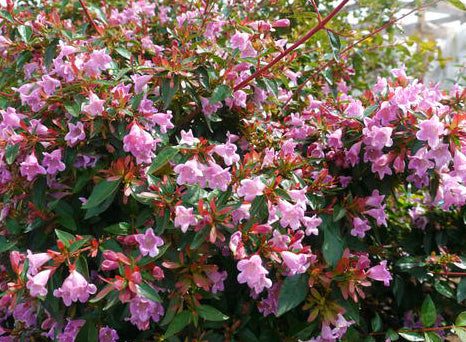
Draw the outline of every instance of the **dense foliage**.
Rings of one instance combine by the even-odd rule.
[[[348,24],[349,14],[332,2],[296,1],[126,1],[95,4],[67,0],[15,6],[10,0],[2,11],[0,43],[0,199],[0,341],[323,341],[441,341],[452,331],[466,341],[466,314],[462,314],[466,292],[464,253],[466,188],[465,90],[457,85],[447,92],[414,77],[425,71],[427,61],[438,57],[434,46],[420,41],[418,49],[430,49],[434,54],[420,56],[394,43],[393,27],[386,37],[376,27],[396,23],[391,16],[397,1],[368,2],[368,8],[379,12],[355,11],[366,26],[357,31]],[[319,24],[311,39],[290,52],[290,46]]]

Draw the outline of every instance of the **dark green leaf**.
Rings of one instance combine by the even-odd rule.
[[[437,333],[433,332],[425,332],[424,334],[425,342],[441,342],[443,341],[439,336]]]
[[[338,205],[335,205],[334,210],[333,216],[333,220],[334,222],[338,222],[340,220],[345,217],[346,213],[346,209]]]
[[[15,246],[15,243],[11,242],[9,242],[5,237],[1,236],[0,236],[0,253],[2,253],[11,249]]]
[[[205,88],[209,89],[210,87],[210,81],[209,74],[207,70],[204,66],[201,66],[197,68],[196,71],[199,81]]]
[[[75,237],[71,234],[57,229],[55,229],[55,233],[60,241],[63,242],[64,245],[69,248],[74,241],[75,241]]]
[[[7,164],[11,165],[15,160],[18,154],[20,145],[21,145],[19,142],[18,144],[12,145],[7,145],[5,155],[5,159]]]
[[[130,224],[126,222],[120,222],[104,228],[104,231],[114,234],[119,235],[127,235],[129,231],[130,227]]]
[[[155,174],[157,173],[165,167],[168,163],[174,159],[177,154],[178,154],[179,150],[173,147],[168,146],[159,152],[153,160],[152,163],[147,172],[149,174]]]
[[[85,324],[80,330],[76,337],[75,342],[98,342],[98,333],[97,326],[96,322],[90,321],[90,320],[85,323]]]
[[[139,295],[155,302],[162,302],[161,298],[155,289],[148,283],[144,280],[143,280],[141,284],[137,285],[136,285],[138,292]]]
[[[82,205],[82,209],[90,209],[95,207],[102,203],[106,199],[114,193],[118,188],[122,180],[118,179],[113,181],[102,181],[94,187],[90,196],[87,202]]]
[[[396,262],[396,266],[400,268],[403,271],[405,271],[415,267],[419,266],[419,261],[412,257],[404,257]]]
[[[48,68],[51,64],[53,60],[55,57],[56,52],[58,43],[60,41],[57,39],[53,39],[50,44],[49,44],[45,50],[45,66]]]
[[[229,319],[229,317],[225,315],[214,307],[207,305],[198,305],[200,306],[196,306],[196,311],[198,312],[199,316],[206,320],[211,321],[223,321]]]
[[[230,96],[231,96],[231,92],[230,88],[226,85],[218,85],[214,90],[209,101],[211,105],[224,100]]]
[[[164,105],[164,109],[168,108],[172,100],[178,89],[179,85],[179,79],[177,75],[173,75],[175,76],[171,79],[164,79],[162,83],[161,92],[162,102],[163,100]]]
[[[430,296],[431,295],[427,295],[422,305],[421,312],[421,321],[424,327],[429,327],[433,325],[436,321],[437,317],[437,314],[435,305]]]
[[[10,13],[6,10],[2,10],[1,12],[1,16],[5,19],[11,23],[14,23],[14,20]]]
[[[268,215],[268,209],[266,200],[265,196],[261,195],[262,196],[256,196],[252,203],[251,202],[250,215],[251,217],[254,222],[263,222],[267,219]]]
[[[463,277],[457,287],[457,291],[456,296],[457,294],[457,299],[458,303],[462,302],[465,298],[466,300],[466,278]]]
[[[292,277],[286,277],[280,290],[278,302],[278,306],[277,317],[278,317],[298,306],[299,304],[303,302],[309,292],[308,277],[307,275],[300,274]]]
[[[185,312],[178,313],[171,322],[165,334],[165,337],[170,337],[184,329],[191,321],[192,319],[192,313],[188,311],[183,311]]]
[[[386,333],[385,335],[385,339],[389,339],[391,341],[395,341],[399,339],[399,335],[393,329],[389,328]]]
[[[22,25],[18,27],[18,31],[20,35],[22,40],[27,43],[28,42],[29,42],[32,35],[32,29],[30,26],[26,25]]]
[[[381,331],[382,327],[382,320],[378,313],[376,313],[374,317],[371,321],[372,331],[375,332]]]
[[[453,290],[448,284],[447,282],[444,282],[437,279],[435,279],[434,284],[434,286],[437,292],[444,296],[448,298],[455,298],[455,294]]]
[[[123,58],[127,59],[131,59],[132,56],[130,52],[126,49],[119,47],[115,49],[117,53],[123,57]]]
[[[70,251],[73,252],[77,251],[79,249],[85,245],[90,239],[90,237],[86,237],[84,238],[83,238],[74,242],[70,247]]]
[[[206,239],[209,232],[209,230],[207,229],[202,229],[195,234],[190,246],[191,249],[197,249]]]
[[[76,267],[77,271],[81,274],[88,280],[90,280],[89,268],[88,266],[87,259],[84,255],[80,255],[80,256],[76,261]]]
[[[322,250],[325,260],[332,266],[336,265],[341,258],[343,254],[344,248],[344,243],[339,230],[339,225],[331,220],[329,216],[325,215],[321,215],[323,222],[324,236],[324,240]]]

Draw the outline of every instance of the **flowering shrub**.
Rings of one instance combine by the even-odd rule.
[[[352,64],[333,30],[327,30],[332,51],[326,70],[305,81],[300,60],[285,37],[291,21],[282,17],[251,18],[258,6],[254,1],[186,4],[182,1],[140,1],[118,6],[87,7],[85,3],[49,2],[40,8],[7,5],[1,14],[0,171],[0,249],[3,261],[0,267],[0,341],[183,341],[369,341],[382,340],[440,341],[450,329],[465,340],[466,315],[461,313],[466,293],[462,261],[466,191],[465,91],[458,86],[447,92],[407,76],[404,68],[391,69],[391,77],[382,77],[369,89],[351,89]],[[325,17],[314,7],[320,29],[348,2],[343,1]]]

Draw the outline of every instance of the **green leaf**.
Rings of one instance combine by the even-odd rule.
[[[115,49],[117,53],[123,57],[124,58],[129,60],[130,58],[131,60],[132,55],[128,50],[120,47],[119,47]]]
[[[169,325],[167,330],[165,334],[165,337],[170,337],[184,329],[191,322],[192,318],[192,313],[188,311],[183,311],[185,312],[178,313],[174,318]]]
[[[254,200],[252,201],[250,211],[250,215],[254,223],[255,222],[264,222],[268,217],[268,209],[266,200],[265,196],[261,195],[262,196],[256,196]]]
[[[106,227],[105,226],[104,231],[114,234],[119,235],[127,235],[129,231],[130,227],[130,224],[126,222],[121,222]]]
[[[341,44],[339,36],[334,33],[330,31],[327,31],[327,32],[334,57],[335,61],[339,62],[339,55],[341,47]]]
[[[292,277],[287,277],[284,281],[279,293],[277,316],[278,317],[298,306],[306,297],[309,291],[308,276],[303,274],[299,274]]]
[[[334,222],[338,222],[340,220],[345,217],[346,213],[346,209],[338,205],[335,205],[334,210],[333,216],[333,220]]]
[[[393,329],[389,328],[386,333],[385,335],[385,339],[389,339],[391,341],[395,341],[399,339],[399,335]]]
[[[220,102],[231,96],[231,92],[230,88],[226,85],[218,85],[214,90],[209,101],[210,104],[214,104],[218,102]]]
[[[161,92],[162,101],[164,102],[164,109],[168,108],[172,100],[178,89],[179,85],[179,79],[177,75],[174,75],[173,79],[164,79],[162,83]]]
[[[5,159],[7,164],[10,165],[14,162],[18,154],[20,145],[21,145],[19,142],[18,144],[12,145],[7,145],[5,155]]]
[[[376,313],[374,317],[371,321],[372,331],[375,332],[381,331],[382,327],[382,320],[378,313]]]
[[[178,153],[179,149],[169,146],[159,152],[153,160],[152,163],[147,172],[149,174],[155,174],[157,173],[165,167],[169,162],[173,160]]]
[[[370,115],[375,112],[378,108],[380,106],[376,105],[373,105],[368,107],[364,110],[364,114],[362,114],[366,117]]]
[[[15,23],[13,18],[10,13],[6,10],[2,10],[1,13],[1,17],[2,17],[11,23]]]
[[[193,240],[190,245],[190,248],[194,250],[195,249],[199,248],[201,245],[206,239],[209,232],[209,230],[207,229],[203,229],[195,233]]]
[[[87,202],[82,205],[82,209],[90,209],[96,207],[104,201],[116,191],[121,183],[121,179],[111,181],[102,181],[96,185],[93,189],[91,194]]]
[[[466,311],[460,313],[457,317],[455,321],[455,325],[458,326],[466,326]]]
[[[419,333],[411,332],[404,332],[406,333],[399,332],[399,335],[403,337],[405,339],[409,341],[417,342],[418,341],[424,341],[424,338]]]
[[[209,74],[207,70],[204,66],[201,66],[197,68],[196,71],[199,81],[205,88],[209,89],[210,87],[210,81]]]
[[[98,333],[97,326],[96,322],[91,321],[87,321],[83,327],[80,330],[76,337],[75,342],[98,342]]]
[[[459,327],[454,327],[454,333],[458,336],[461,341],[462,342],[466,342],[466,329]]]
[[[200,306],[196,306],[196,311],[198,312],[199,316],[208,321],[223,321],[229,319],[229,317],[225,315],[214,307],[207,305],[198,305]]]
[[[0,236],[0,253],[2,253],[11,249],[15,246],[15,243],[11,242],[9,242],[5,237],[1,236]]]
[[[74,241],[75,241],[75,237],[71,234],[61,230],[55,229],[55,233],[57,236],[57,237],[65,246],[69,248]]]
[[[396,262],[396,266],[400,268],[400,270],[405,271],[415,267],[418,267],[419,265],[419,261],[416,259],[412,257],[405,257],[400,259]]]
[[[161,298],[157,292],[147,281],[143,280],[141,284],[137,285],[136,285],[138,292],[139,295],[155,302],[162,302]]]
[[[437,279],[435,279],[434,283],[434,287],[438,293],[448,298],[455,298],[455,294],[453,290],[448,284],[447,282],[444,282]]]
[[[45,50],[45,56],[44,60],[45,62],[45,66],[48,68],[51,64],[55,56],[57,50],[57,46],[59,41],[60,40],[56,38],[51,41],[51,42],[47,47]]]
[[[321,215],[323,221],[324,239],[322,250],[325,259],[331,266],[335,266],[341,258],[343,254],[344,248],[344,243],[339,230],[339,225],[331,220],[329,216],[325,215]]]
[[[460,0],[448,0],[449,3],[459,9],[463,11],[466,11],[466,5]]]
[[[442,342],[442,340],[439,336],[439,335],[433,332],[425,332],[424,334],[425,342]]]
[[[458,303],[461,303],[465,298],[466,300],[466,278],[463,277],[457,287],[457,291],[456,296],[457,294],[457,299]]]
[[[429,327],[431,326],[436,322],[437,318],[437,313],[435,305],[430,296],[431,295],[427,295],[422,305],[421,312],[421,321],[424,327]]]
[[[18,27],[18,31],[20,35],[22,40],[27,43],[28,42],[29,42],[32,35],[32,29],[30,26],[26,25],[22,25]]]

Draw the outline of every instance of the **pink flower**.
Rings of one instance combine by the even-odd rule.
[[[22,114],[16,113],[16,112],[15,108],[9,107],[7,107],[6,111],[2,110],[0,110],[0,114],[2,115],[3,119],[2,124],[9,126],[12,128],[19,128],[21,125],[21,119],[25,118],[27,116]]]
[[[61,287],[54,291],[54,297],[62,297],[63,300],[66,306],[70,306],[72,302],[79,301],[83,303],[87,301],[90,294],[95,294],[97,290],[96,286],[87,282],[87,281],[79,272],[75,270],[71,270],[69,275],[64,281]]]
[[[179,142],[180,145],[183,144],[191,146],[196,145],[198,142],[199,144],[199,139],[198,139],[194,137],[191,129],[187,132],[186,133],[183,129],[181,132],[181,139]]]
[[[37,84],[42,87],[42,88],[47,95],[50,96],[54,94],[57,87],[61,86],[61,82],[54,78],[48,75],[44,75],[43,77],[42,75],[42,81],[38,81]]]
[[[280,253],[284,263],[288,270],[288,276],[293,276],[297,274],[301,274],[306,272],[309,267],[311,262],[310,255],[302,254],[296,254],[288,251],[284,251]],[[315,255],[314,258],[315,260]]]
[[[87,75],[91,76],[92,75],[100,75],[101,71],[109,67],[109,65],[112,61],[111,57],[105,52],[105,48],[100,50],[96,50],[92,52],[88,61],[83,64],[83,67]]]
[[[45,296],[47,293],[46,285],[49,279],[51,272],[52,271],[48,269],[40,272],[33,276],[28,275],[29,280],[28,281],[26,285],[30,292],[30,295],[34,297],[41,296]]]
[[[42,174],[46,175],[46,171],[45,168],[40,165],[34,153],[33,153],[29,155],[28,155],[25,160],[24,162],[20,163],[20,171],[22,176],[26,177],[28,181],[32,181],[37,175]]]
[[[214,151],[216,153],[221,156],[224,160],[225,164],[228,166],[232,165],[233,163],[237,163],[240,159],[239,155],[236,153],[237,147],[237,146],[229,142],[225,143],[227,144],[220,144],[215,146]]]
[[[440,142],[439,136],[443,135],[445,131],[444,124],[440,122],[438,117],[434,115],[431,119],[423,121],[419,125],[420,130],[416,133],[416,137],[420,140],[428,142],[429,146],[433,149],[437,148]]]
[[[195,159],[191,159],[183,164],[179,164],[174,167],[174,171],[178,174],[177,183],[178,185],[187,184],[194,184],[198,183],[199,178],[203,178],[203,166]]]
[[[63,332],[57,335],[58,342],[74,342],[80,330],[84,325],[87,322],[84,320],[69,320]],[[53,339],[53,336],[50,338]]]
[[[236,224],[242,221],[243,220],[247,220],[250,218],[250,214],[249,212],[251,205],[252,204],[241,204],[240,207],[232,211],[231,215],[232,217],[233,222]]]
[[[211,104],[210,103],[209,99],[202,97],[201,98],[202,110],[205,115],[208,116],[209,116],[217,112],[217,110],[223,107],[223,106],[222,102],[219,101],[215,103]]]
[[[124,151],[129,152],[136,157],[136,163],[150,163],[155,155],[153,151],[156,147],[157,141],[147,132],[141,128],[137,124],[133,124],[128,135],[123,138],[123,147]]]
[[[365,232],[370,230],[372,228],[367,224],[367,220],[364,220],[356,216],[353,220],[353,229],[349,232],[353,236],[357,236],[361,238],[365,238]]]
[[[332,133],[327,135],[328,143],[328,145],[329,147],[337,149],[343,147],[343,144],[341,139],[342,137],[342,128],[338,129]]]
[[[347,108],[346,107],[345,113],[347,116],[354,117],[362,117],[364,113],[364,109],[360,100],[354,100],[353,98],[349,97],[348,98],[348,99],[350,102]]]
[[[176,206],[175,213],[176,216],[174,222],[174,226],[177,227],[181,227],[181,232],[185,233],[190,225],[195,225],[199,222],[198,221],[193,214],[193,208],[185,208],[184,206],[178,205],[180,206]]]
[[[105,102],[105,100],[101,100],[97,95],[91,92],[89,96],[89,103],[86,105],[82,104],[82,110],[83,112],[88,114],[92,117],[94,117],[98,115],[101,115],[104,110],[103,106]]]
[[[392,280],[392,277],[386,266],[387,262],[388,261],[382,261],[380,264],[369,269],[366,274],[368,277],[378,281],[383,281],[385,286],[389,286],[390,284],[390,280]]]
[[[226,280],[227,276],[227,272],[225,271],[220,272],[216,271],[211,271],[206,273],[210,281],[212,281],[213,285],[212,284],[211,292],[215,294],[219,291],[223,291],[224,289],[224,281]]]
[[[38,273],[38,269],[50,260],[53,258],[47,254],[49,253],[40,253],[34,254],[29,250],[27,250],[27,257],[29,261],[29,265],[27,273],[30,275],[34,275]]]
[[[230,40],[231,46],[234,49],[238,48],[241,51],[245,50],[250,37],[251,36],[247,33],[243,33],[236,31],[236,33],[232,36]]]
[[[174,127],[173,123],[169,120],[171,120],[173,116],[171,113],[171,111],[167,111],[167,113],[156,113],[147,118],[149,120],[156,123],[160,128],[161,133],[166,134],[168,128],[169,129],[175,128]]]
[[[269,273],[262,265],[262,259],[257,255],[253,255],[250,259],[242,260],[238,262],[237,267],[240,272],[237,277],[238,283],[245,283],[258,294],[258,293],[262,292],[264,288],[270,288],[272,285],[272,281],[265,276]]]
[[[131,78],[133,80],[134,84],[134,92],[137,94],[141,93],[143,90],[146,84],[151,80],[152,76],[153,75],[132,75]]]
[[[313,217],[306,217],[308,216],[303,217],[301,221],[306,228],[305,233],[308,236],[312,234],[314,235],[318,235],[318,226],[322,223],[322,219],[319,217],[315,215],[311,216]]]
[[[75,146],[78,142],[84,140],[86,136],[84,131],[84,127],[82,121],[81,123],[80,121],[76,123],[78,124],[68,123],[69,133],[67,133],[64,139],[65,139],[70,147],[71,147]]]
[[[359,161],[359,156],[362,143],[363,142],[359,142],[352,145],[352,146],[345,154],[346,159],[348,160],[351,165],[351,166],[355,166]]]
[[[158,302],[154,302],[146,298],[140,296],[136,296],[131,300],[129,305],[131,317],[128,319],[132,324],[136,325],[139,330],[147,330],[149,327],[151,318],[156,322],[160,321],[160,317],[164,315],[164,309],[162,305]]]
[[[375,125],[371,125],[369,128],[365,128],[363,131],[365,135],[364,143],[373,147],[380,150],[384,147],[392,147],[393,143],[391,136],[393,128],[389,127],[379,127]]]
[[[290,26],[290,22],[289,19],[281,19],[274,21],[272,24],[273,27],[278,27],[282,28],[284,27],[288,27]]]
[[[47,168],[47,173],[52,175],[57,173],[59,171],[64,171],[66,167],[64,163],[61,161],[62,155],[61,149],[57,149],[50,153],[44,152],[43,153],[44,156],[42,164]]]
[[[288,245],[291,241],[291,239],[288,235],[282,234],[277,230],[273,230],[273,237],[268,241],[270,245],[276,248],[283,249],[287,249]]]
[[[217,188],[223,191],[226,191],[231,181],[231,175],[229,172],[229,168],[224,169],[220,166],[214,162],[210,161],[208,166],[203,172],[205,179],[208,183],[210,188]]]
[[[372,162],[371,171],[374,173],[378,173],[379,179],[383,179],[385,175],[392,175],[392,171],[389,165],[391,161],[390,155],[386,154],[382,154],[381,156]]]
[[[162,246],[164,243],[162,239],[154,234],[153,228],[148,228],[144,234],[139,234],[135,235],[135,239],[139,244],[139,250],[143,256],[149,255],[150,257],[154,257],[158,255],[159,251],[158,247]]]
[[[244,200],[250,202],[254,200],[256,196],[258,196],[263,195],[263,191],[266,187],[262,182],[259,176],[258,176],[253,179],[245,179],[240,182],[240,186],[237,191],[238,196],[243,197],[244,197]]]
[[[279,200],[278,207],[280,211],[281,215],[280,224],[283,228],[290,227],[294,230],[298,229],[301,225],[301,221],[304,217],[304,209],[300,206],[292,204],[284,200]]]
[[[116,342],[119,338],[119,337],[116,330],[107,326],[105,327],[100,328],[99,333],[99,342]]]

